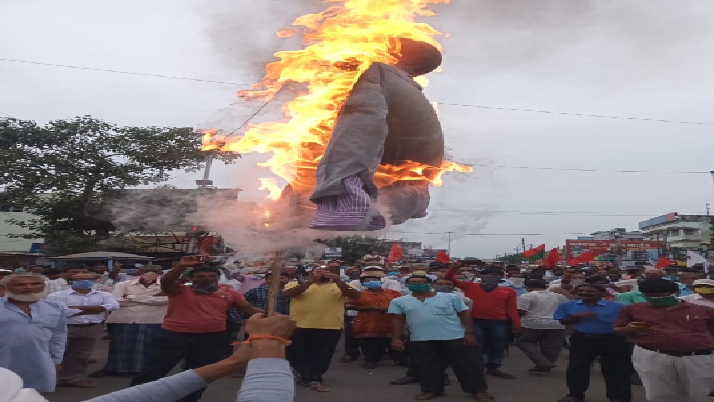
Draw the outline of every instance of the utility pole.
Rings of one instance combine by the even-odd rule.
[[[212,180],[209,179],[210,175],[211,166],[215,155],[214,151],[209,151],[205,153],[205,164],[203,176],[203,180],[196,180],[196,183],[199,189],[204,189],[213,184]]]
[[[705,204],[706,210],[706,215],[709,216],[710,216],[710,204],[708,203]]]
[[[454,232],[449,231],[448,233],[447,231],[448,237],[448,255],[451,256],[451,234]]]

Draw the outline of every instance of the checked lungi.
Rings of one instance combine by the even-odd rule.
[[[141,372],[143,366],[145,354],[149,347],[153,339],[159,332],[161,328],[161,324],[112,324],[111,333],[111,340],[109,345],[108,360],[104,368],[106,372],[133,373]]]

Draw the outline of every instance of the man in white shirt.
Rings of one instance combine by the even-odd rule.
[[[98,378],[108,375],[139,373],[143,368],[144,357],[154,338],[159,332],[168,307],[168,297],[160,295],[161,291],[159,277],[162,271],[162,267],[157,265],[145,265],[140,268],[138,277],[115,284],[112,293],[121,306],[119,310],[110,314],[106,321],[108,328],[111,323],[109,348],[107,362],[103,369],[90,374],[89,378]]]
[[[686,296],[680,297],[680,299],[689,303],[701,305],[714,308],[714,280],[710,279],[698,279],[693,282],[692,286],[694,293]]]
[[[103,330],[102,324],[106,312],[117,310],[119,305],[115,298],[109,292],[97,291],[92,288],[99,276],[91,272],[73,275],[70,279],[70,289],[60,291],[49,295],[48,300],[55,302],[64,308],[68,329],[67,343],[64,355],[62,368],[58,374],[58,386],[62,386],[82,388],[91,388],[95,385],[81,378],[87,367],[94,347]]]
[[[50,294],[61,291],[66,290],[70,288],[68,280],[74,275],[82,273],[88,273],[88,268],[80,266],[70,266],[72,265],[61,268],[61,274],[59,278],[51,279],[48,278],[45,282],[45,290]]]
[[[561,350],[565,327],[552,317],[560,304],[568,300],[565,296],[548,291],[546,282],[541,279],[529,279],[524,282],[528,293],[518,296],[517,305],[521,320],[522,329],[520,335],[516,340],[516,344],[536,366],[528,371],[531,373],[546,373],[553,369]]]

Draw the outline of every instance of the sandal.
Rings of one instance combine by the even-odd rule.
[[[96,385],[91,382],[87,381],[83,381],[79,380],[81,381],[67,382],[60,382],[56,385],[59,387],[84,388],[94,388]]]
[[[356,357],[345,355],[346,356],[342,356],[338,361],[342,363],[348,363],[353,361],[356,360]]]
[[[411,384],[418,383],[418,380],[416,378],[407,376],[396,380],[390,381],[391,386],[392,385],[406,385]]]
[[[491,402],[495,400],[495,398],[491,395],[486,392],[479,392],[475,394],[474,395],[474,399],[478,402]]]
[[[330,392],[331,388],[322,383],[316,382],[311,382],[306,384],[308,389],[312,391],[321,392]]]
[[[424,393],[418,394],[414,396],[414,400],[429,400],[434,399],[442,395],[430,393],[426,392],[428,393]]]

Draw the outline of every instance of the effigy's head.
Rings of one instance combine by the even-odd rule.
[[[397,38],[397,45],[395,49],[394,55],[398,60],[397,67],[407,72],[415,77],[432,72],[440,66],[442,62],[442,55],[440,51],[432,45],[427,43],[406,38]]]

